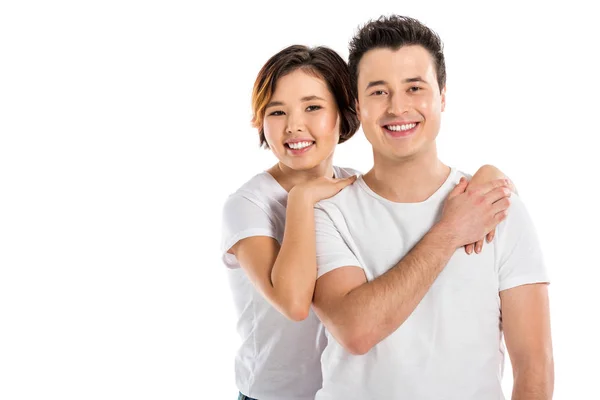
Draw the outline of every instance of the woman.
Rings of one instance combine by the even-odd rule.
[[[312,400],[321,384],[320,356],[325,344],[322,326],[310,309],[316,278],[316,262],[313,206],[316,202],[332,196],[355,181],[357,172],[351,169],[332,166],[335,146],[351,138],[359,127],[347,64],[337,53],[325,47],[309,48],[295,44],[281,51],[268,60],[259,73],[253,89],[253,124],[258,130],[261,144],[271,150],[278,160],[277,164],[252,178],[227,199],[224,209],[222,252],[225,264],[230,268],[229,275],[238,316],[238,330],[243,341],[236,358],[236,378],[240,399],[279,400]],[[495,167],[485,166],[471,179],[478,182],[504,177]],[[483,240],[474,245],[469,245],[467,251],[481,251]]]

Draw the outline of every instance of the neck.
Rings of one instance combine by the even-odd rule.
[[[364,180],[371,189],[383,197],[395,202],[412,203],[425,201],[439,189],[446,180],[450,172],[450,168],[444,164],[438,159],[435,143],[431,148],[417,154],[400,159],[391,159],[374,152],[374,167],[364,176]]]
[[[332,161],[332,157],[330,157],[311,169],[303,170],[295,170],[280,162],[271,167],[267,172],[271,174],[285,190],[289,192],[293,187],[299,184],[310,181],[323,176],[333,177],[334,173]]]

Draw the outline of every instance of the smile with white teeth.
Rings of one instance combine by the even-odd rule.
[[[313,144],[315,142],[307,141],[302,141],[304,142],[287,143],[288,146],[292,149],[298,150],[301,149],[305,148]]]
[[[394,131],[406,131],[414,128],[417,124],[415,123],[409,123],[411,124],[393,125],[388,125],[384,126],[389,130]]]

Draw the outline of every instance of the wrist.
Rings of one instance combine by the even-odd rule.
[[[316,202],[312,196],[309,190],[300,186],[294,186],[290,191],[288,195],[288,208],[291,203],[298,203],[303,204],[312,208]]]
[[[436,236],[436,242],[442,244],[447,245],[449,249],[454,250],[462,245],[459,241],[459,236],[455,228],[451,224],[446,221],[442,219],[442,220],[435,224],[430,231],[430,235],[431,234]]]

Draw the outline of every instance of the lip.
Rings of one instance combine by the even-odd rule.
[[[285,144],[303,142],[314,142],[314,140],[310,138],[295,138],[293,139],[289,139],[284,142]]]
[[[290,153],[295,156],[301,155],[307,152],[313,148],[315,144],[313,140],[313,143],[310,145],[301,149],[293,149],[286,146],[286,151]],[[296,143],[294,142],[285,142],[288,143]],[[302,140],[300,141],[304,141],[306,140]]]
[[[420,122],[416,121],[393,121],[381,126],[381,129],[389,136],[393,138],[404,138],[412,136],[416,131],[419,126]],[[406,125],[409,124],[416,124],[414,128],[404,131],[393,131],[386,128],[385,126],[390,125]]]

